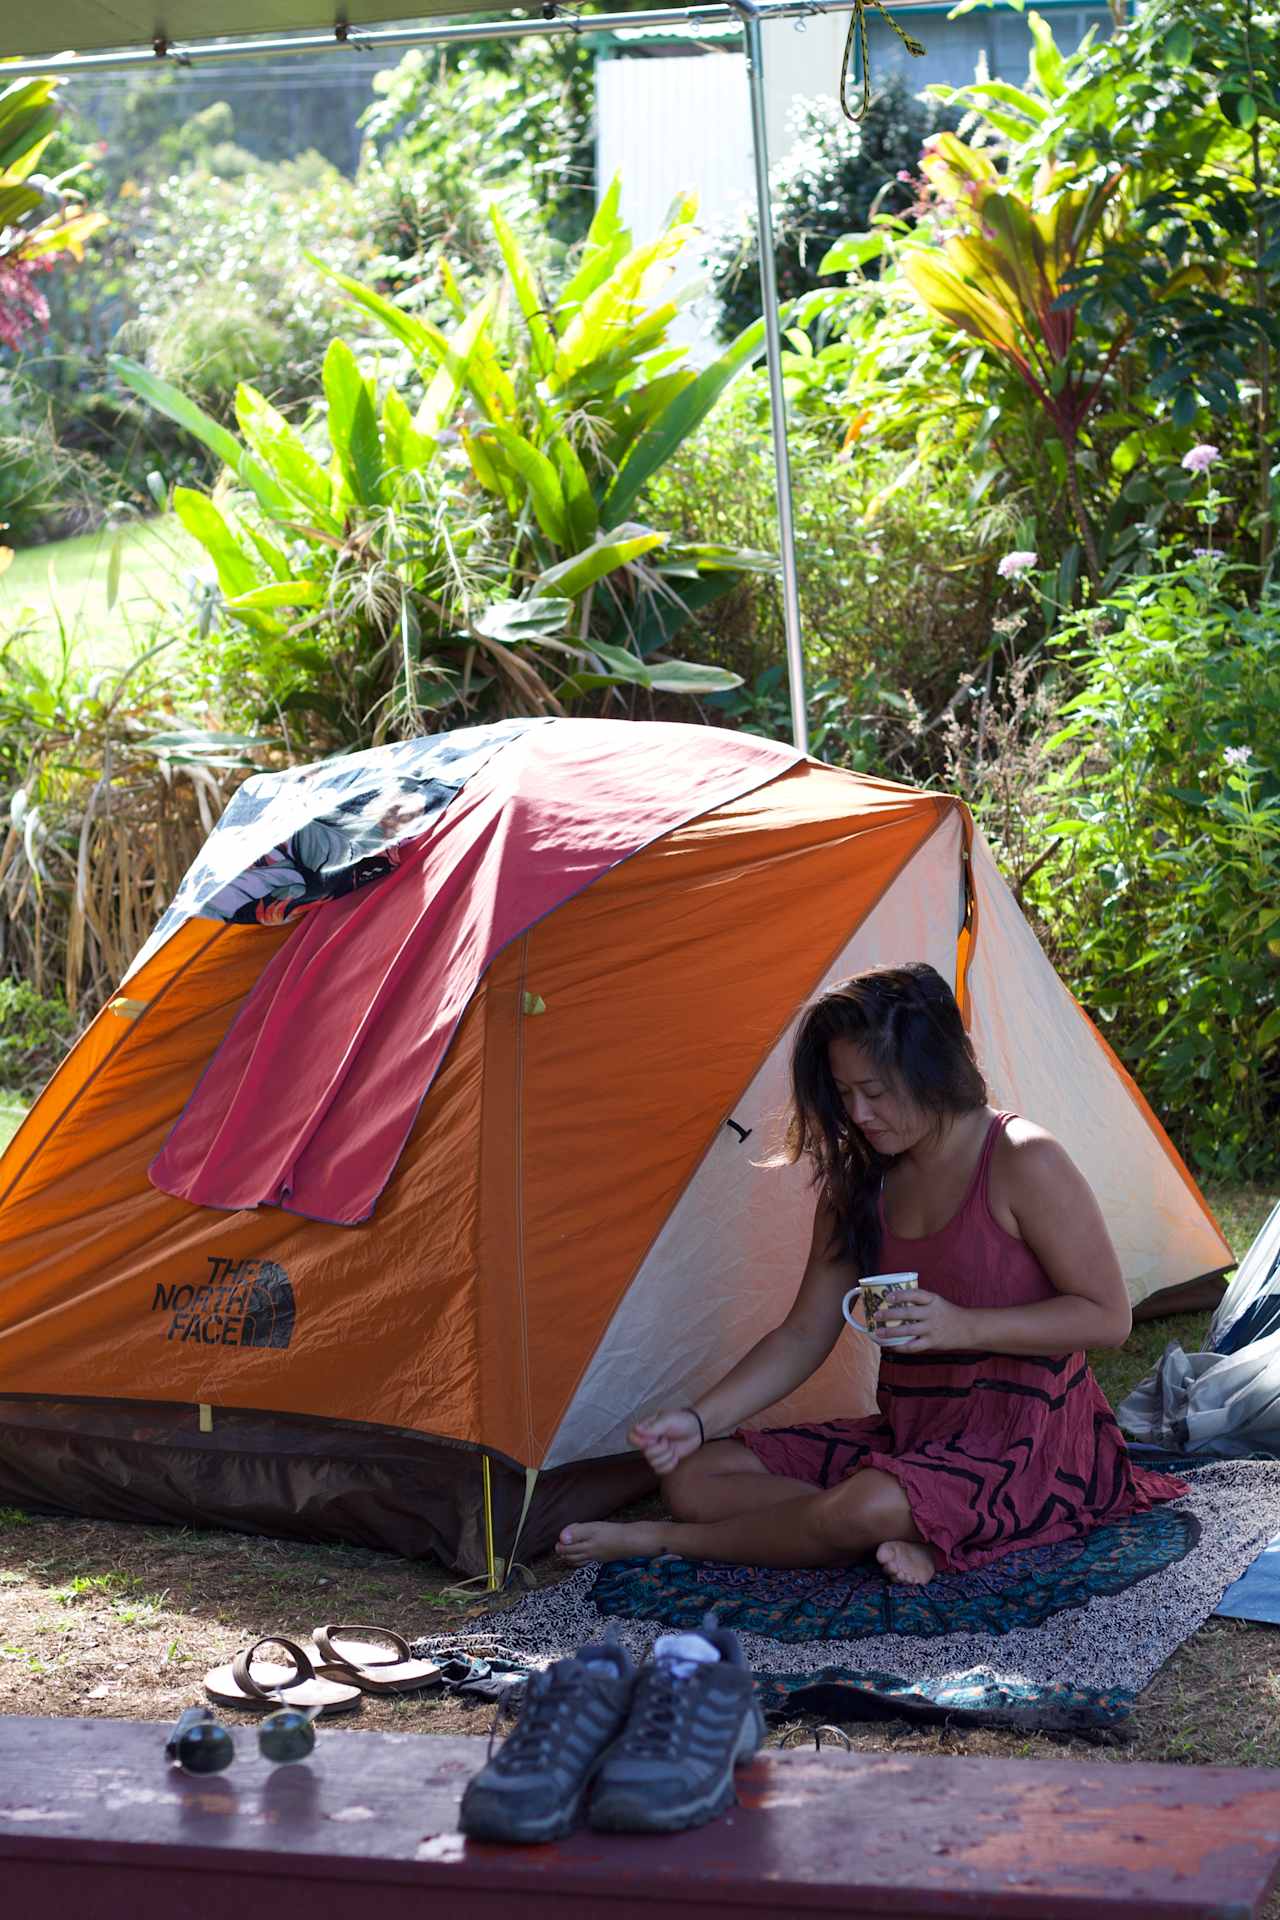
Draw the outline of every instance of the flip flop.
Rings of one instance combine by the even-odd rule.
[[[212,1670],[205,1675],[205,1692],[218,1705],[262,1714],[284,1705],[301,1709],[315,1709],[319,1718],[350,1711],[360,1706],[361,1694],[356,1686],[318,1675],[310,1655],[294,1642],[278,1636],[268,1636],[239,1652],[229,1664]],[[260,1648],[280,1649],[289,1657],[289,1666],[260,1659],[254,1664]]]
[[[313,1628],[312,1642],[320,1657],[316,1667],[330,1677],[340,1677],[369,1694],[398,1694],[417,1691],[439,1684],[444,1671],[441,1662],[413,1659],[408,1643],[394,1631],[386,1627],[332,1624]],[[373,1643],[362,1636],[375,1636]]]

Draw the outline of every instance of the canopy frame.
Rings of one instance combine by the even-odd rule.
[[[736,21],[741,26],[748,74],[759,243],[759,263],[765,330],[788,685],[793,742],[803,753],[808,751],[807,704],[777,286],[764,93],[765,73],[762,26],[765,21],[846,11],[850,0],[749,0],[610,15],[570,15],[548,0],[549,18],[357,29],[339,21],[332,29],[257,36],[236,40],[188,42],[180,47],[158,37],[152,46],[0,62],[0,82],[28,76],[139,68],[171,60],[186,68],[205,58],[229,59],[298,54],[337,46],[367,52],[423,45],[443,45],[605,31],[623,33],[665,25],[695,25]]]

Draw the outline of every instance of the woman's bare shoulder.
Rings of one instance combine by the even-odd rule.
[[[995,1182],[1001,1194],[1015,1209],[1018,1201],[1041,1199],[1049,1193],[1087,1186],[1084,1177],[1061,1142],[1045,1127],[1020,1115],[1009,1118],[996,1147],[992,1169]]]

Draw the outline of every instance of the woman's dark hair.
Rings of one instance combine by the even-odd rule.
[[[877,1270],[881,1240],[879,1193],[884,1170],[893,1160],[875,1152],[848,1116],[829,1063],[829,1045],[836,1039],[852,1041],[865,1051],[885,1078],[941,1126],[946,1119],[986,1105],[987,1089],[952,991],[936,970],[924,962],[897,967],[880,966],[866,970],[825,992],[804,1014],[794,1043],[791,1064],[793,1111],[786,1143],[786,1159],[792,1163],[807,1155],[814,1165],[814,1179],[834,1209],[837,1225],[833,1254],[851,1257],[860,1275]]]

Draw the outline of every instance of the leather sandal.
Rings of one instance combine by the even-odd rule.
[[[292,1641],[279,1636],[267,1636],[236,1654],[232,1661],[205,1674],[205,1692],[217,1705],[264,1714],[283,1705],[314,1710],[321,1718],[359,1708],[361,1691],[347,1680],[319,1674],[309,1653]],[[286,1665],[256,1657],[264,1647],[283,1651],[291,1664]]]
[[[440,1662],[414,1659],[408,1643],[392,1629],[376,1626],[332,1624],[313,1628],[312,1641],[318,1656],[315,1667],[329,1677],[340,1678],[369,1694],[401,1694],[425,1689],[440,1684],[444,1668]]]

